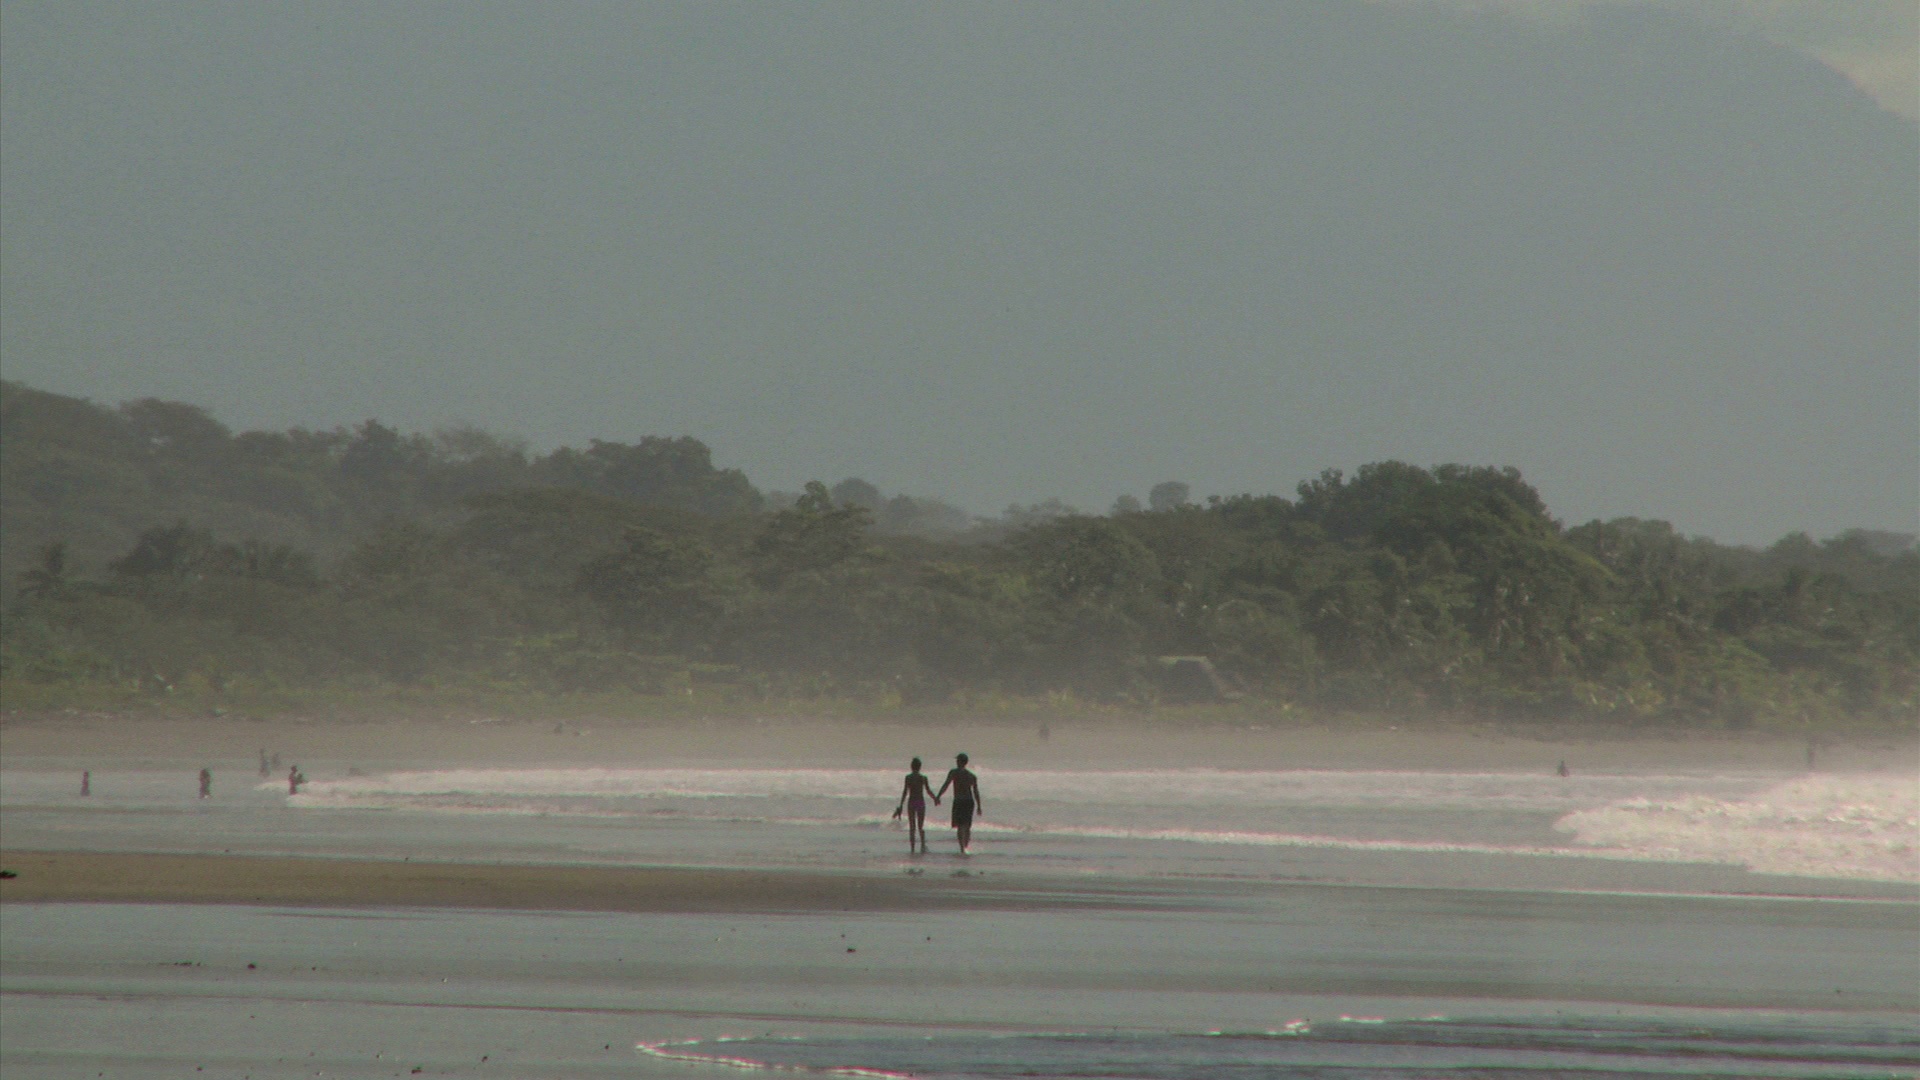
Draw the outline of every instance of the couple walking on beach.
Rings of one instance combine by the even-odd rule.
[[[965,855],[969,846],[973,816],[982,810],[977,776],[968,769],[968,754],[961,753],[956,756],[956,765],[948,774],[938,791],[931,791],[930,779],[921,772],[922,762],[917,756],[911,760],[911,770],[906,776],[900,802],[893,815],[896,820],[905,812],[909,826],[910,852],[915,850],[916,836],[919,853],[928,852],[925,835],[926,799],[930,796],[936,805],[949,788],[953,789],[952,824],[956,831],[960,852]]]

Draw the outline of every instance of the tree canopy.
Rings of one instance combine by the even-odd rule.
[[[1205,657],[1210,687],[1284,706],[1645,722],[1819,724],[1849,717],[1910,724],[1920,668],[1920,559],[1911,536],[1853,531],[1820,542],[1798,534],[1762,551],[1680,536],[1667,523],[1629,518],[1564,527],[1515,468],[1380,462],[1303,481],[1291,496],[1247,494],[1196,503],[1177,481],[1098,516],[1043,502],[985,524],[956,521],[943,503],[887,495],[863,479],[809,483],[798,497],[765,496],[693,438],[650,438],[540,455],[481,431],[407,435],[371,421],[350,430],[231,433],[193,406],[147,401],[112,409],[6,384],[0,481],[8,570],[0,675],[9,684],[165,693],[164,687],[509,684],[549,693],[653,693],[698,683],[746,696],[839,695],[919,704],[990,695],[1060,695],[1144,705],[1185,694],[1165,677],[1171,657]],[[940,527],[903,528],[924,505]]]

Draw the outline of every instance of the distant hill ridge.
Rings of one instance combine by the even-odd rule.
[[[371,419],[356,427],[234,433],[196,404],[145,399],[112,407],[0,379],[0,573],[10,583],[52,542],[64,542],[75,567],[101,567],[126,552],[143,530],[180,521],[227,537],[265,539],[334,559],[381,522],[394,517],[446,523],[467,515],[471,496],[530,487],[576,488],[615,499],[718,517],[756,513],[792,503],[794,495],[762,494],[740,470],[716,467],[709,447],[690,437],[644,437],[632,445],[594,439],[585,451],[564,447],[545,455],[530,454],[522,441],[471,428],[404,434]],[[939,501],[886,496],[864,480],[850,479],[834,486],[836,498],[872,510],[898,531],[953,535],[977,522]],[[1916,534],[1879,530],[1847,529],[1849,539],[1889,558],[1915,549]],[[1003,521],[1015,525],[1072,512],[1058,501],[1010,508]]]
[[[372,419],[354,428],[233,433],[197,405],[146,399],[112,408],[7,382],[0,384],[0,526],[6,530],[5,571],[10,581],[43,543],[65,540],[78,564],[97,566],[123,553],[143,529],[180,520],[224,535],[255,537],[335,556],[379,521],[392,517],[443,520],[459,512],[467,496],[529,486],[568,486],[644,503],[716,515],[759,511],[764,499],[739,470],[714,467],[708,447],[691,438],[645,438],[632,445],[597,441],[587,449],[531,456],[522,444],[472,429],[404,435]]]

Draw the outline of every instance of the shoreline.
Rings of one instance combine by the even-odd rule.
[[[411,908],[569,912],[757,914],[855,912],[1105,910],[1148,906],[1165,910],[1164,894],[1083,888],[1065,890],[1036,883],[987,881],[982,874],[959,881],[945,875],[884,875],[842,872],[638,866],[630,867],[363,859],[346,857],[19,851],[0,852],[0,865],[19,876],[0,880],[0,903],[119,903],[351,908]]]

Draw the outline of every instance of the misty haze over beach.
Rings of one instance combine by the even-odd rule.
[[[1651,516],[1724,542],[1767,543],[1790,531],[1913,530],[1920,370],[1911,4],[1526,4],[1368,3],[1149,6],[679,7],[577,4],[539,11],[341,3],[315,9],[6,5],[0,331],[8,379],[112,402],[151,396],[200,403],[234,428],[386,422],[407,431],[469,423],[551,446],[691,434],[769,488],[852,475],[983,513],[1057,496],[1088,511],[1163,478],[1185,478],[1202,495],[1283,489],[1324,469],[1386,459],[1518,464],[1569,519]],[[1864,71],[1908,73],[1883,106],[1821,57]]]
[[[1910,0],[1293,0],[1270,3],[312,3],[290,6],[0,0],[0,1074],[15,1077],[697,1077],[738,1070],[885,1077],[1908,1077],[1920,1074],[1920,96],[1920,8]]]

